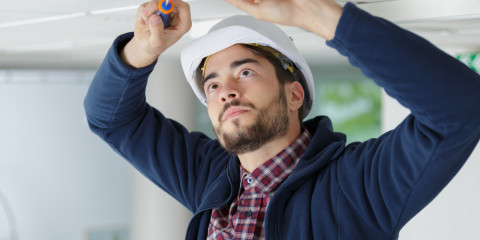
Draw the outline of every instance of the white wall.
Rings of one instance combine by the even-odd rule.
[[[444,240],[461,239],[479,239],[480,233],[480,187],[477,186],[480,182],[480,148],[478,145],[474,152],[458,174],[436,198],[404,227],[400,234],[400,239]],[[382,100],[382,130],[385,131],[392,129],[404,119],[409,112],[409,110],[400,105],[397,101],[389,97],[383,91]]]
[[[129,166],[115,154],[96,136],[91,133],[87,126],[83,109],[83,100],[93,73],[80,73],[37,71],[24,72],[0,71],[0,190],[6,197],[14,215],[18,240],[83,240],[87,231],[98,228],[124,226],[128,225],[130,210],[130,195]],[[10,240],[9,233],[2,232],[0,238]]]

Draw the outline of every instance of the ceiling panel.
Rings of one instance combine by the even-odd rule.
[[[51,67],[49,68],[63,67],[96,68],[113,40],[119,34],[133,30],[135,7],[144,1],[128,0],[67,0],[22,1],[0,0],[0,68]],[[365,0],[355,2],[361,7],[374,14],[390,19],[427,38],[436,44],[451,51],[473,51],[480,50],[480,1],[476,0]],[[215,21],[230,15],[243,13],[223,1],[217,0],[195,0],[189,1],[194,22],[191,32],[177,44],[165,53],[163,57],[178,57],[180,49],[191,41],[203,25],[212,25]],[[299,49],[312,64],[332,64],[346,61],[332,50],[325,46],[321,38],[297,28],[283,27],[292,38]],[[85,14],[98,10],[121,8],[122,7],[131,7],[126,10],[95,15]],[[79,16],[47,21],[49,17],[66,16],[76,13],[84,14]],[[29,20],[41,20],[37,23],[28,23]],[[13,22],[18,25],[10,26]]]

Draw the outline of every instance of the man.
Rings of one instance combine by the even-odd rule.
[[[164,29],[160,18],[155,14],[157,1],[143,4],[138,10],[134,35],[126,34],[117,39],[95,77],[85,100],[85,107],[91,129],[147,177],[174,197],[195,214],[189,225],[186,239],[397,239],[400,230],[409,220],[432,200],[459,170],[477,143],[480,135],[480,76],[422,39],[382,19],[373,17],[348,3],[343,8],[331,0],[290,1],[286,0],[229,0],[232,4],[258,18],[277,23],[297,26],[326,38],[328,45],[336,49],[412,112],[396,129],[366,142],[346,145],[344,134],[332,132],[329,118],[320,116],[307,121],[302,121],[310,109],[313,96],[313,80],[308,66],[289,41],[272,25],[246,17],[232,17],[218,24],[205,36],[194,42],[182,52],[182,65],[187,78],[198,98],[206,105],[218,140],[213,140],[198,132],[189,132],[181,125],[167,118],[146,103],[144,95],[147,79],[159,55],[187,32],[191,24],[188,5],[180,0],[173,0],[176,9],[170,27]],[[163,79],[167,88],[169,79]]]

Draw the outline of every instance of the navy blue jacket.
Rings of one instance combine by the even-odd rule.
[[[373,80],[412,112],[399,126],[376,139],[345,145],[345,135],[332,131],[331,121],[326,117],[320,116],[303,123],[314,137],[291,176],[279,187],[268,206],[265,222],[265,239],[397,239],[399,231],[410,219],[430,202],[454,176],[464,163],[477,143],[480,135],[480,76],[464,65],[441,51],[425,40],[382,19],[373,17],[349,3],[345,7],[334,39],[326,43],[336,49]],[[240,182],[238,158],[225,152],[218,142],[198,132],[189,132],[180,124],[165,117],[145,102],[145,89],[148,77],[154,66],[138,69],[125,66],[118,55],[118,51],[133,35],[127,33],[117,39],[94,78],[84,103],[90,128],[148,178],[194,213],[186,235],[186,239],[205,239],[212,209],[230,203],[237,193]]]

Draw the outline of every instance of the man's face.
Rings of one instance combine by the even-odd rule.
[[[231,153],[239,154],[257,150],[264,144],[287,133],[289,125],[289,112],[284,87],[279,85],[274,67],[268,60],[255,54],[244,46],[235,45],[209,57],[205,66],[205,80],[204,89],[208,104],[208,112],[216,135],[223,147]]]

